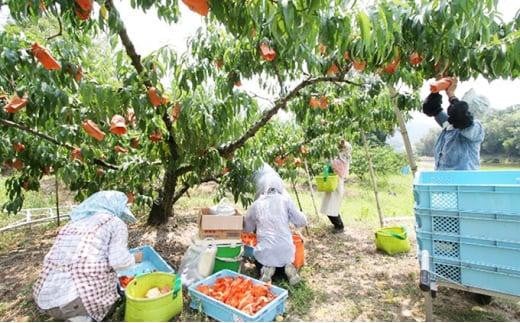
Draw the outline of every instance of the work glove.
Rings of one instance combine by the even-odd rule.
[[[458,129],[464,129],[473,125],[473,116],[469,110],[469,106],[465,101],[461,101],[455,98],[450,100],[450,105],[448,108],[448,122]]]
[[[438,93],[430,93],[426,99],[425,100],[422,107],[423,108],[423,112],[428,116],[433,117],[439,114],[442,110],[442,96]]]

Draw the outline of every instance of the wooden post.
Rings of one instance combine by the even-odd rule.
[[[59,201],[59,190],[58,177],[57,170],[55,170],[55,191],[56,205],[57,221],[57,225],[59,228],[60,224],[60,220]]]
[[[369,166],[369,170],[372,182],[375,197],[377,208],[380,224],[381,227],[385,226],[384,225],[383,216],[378,196],[378,192],[375,173],[374,173],[371,155],[370,155],[368,147],[368,143],[364,132],[361,132],[362,139],[364,144],[365,151],[367,156]]]
[[[425,310],[426,322],[433,322],[433,301],[430,290],[426,292],[423,292],[425,299]]]
[[[294,178],[291,178],[292,186],[296,196],[300,211],[303,212],[303,209],[300,200],[298,192],[296,188],[295,181],[294,183]],[[310,236],[310,234],[307,226],[305,226],[305,228],[307,236]]]
[[[394,102],[393,110],[396,117],[399,123],[400,130],[405,147],[407,154],[408,160],[414,177],[417,170],[417,166],[414,159],[412,146],[409,137],[406,127],[406,124],[404,120],[403,115],[398,106],[397,107],[397,102]],[[396,97],[397,91],[391,86],[388,87],[392,96]]]
[[[316,217],[319,217],[318,209],[317,208],[314,195],[314,191],[312,183],[312,181],[308,166],[306,159],[304,157],[304,163],[307,175],[309,185],[311,194],[311,198],[312,202],[315,212]]]
[[[300,211],[304,212],[303,211],[302,206],[300,200],[298,192],[296,188],[295,181],[294,183],[294,178],[291,178],[292,187],[296,196],[298,204]]]

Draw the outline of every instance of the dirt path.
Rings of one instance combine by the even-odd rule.
[[[425,320],[422,295],[417,287],[417,275],[418,267],[413,245],[410,254],[390,257],[375,251],[373,243],[373,230],[350,227],[344,234],[334,235],[325,228],[311,228],[311,237],[306,240],[307,264],[302,270],[303,284],[296,288],[291,288],[285,320],[292,321],[410,321]],[[29,240],[22,249],[0,254],[0,321],[25,320],[50,320],[45,316],[40,315],[31,297],[31,286],[39,271],[44,255],[50,247],[57,230],[47,229],[25,231]],[[465,294],[451,290],[441,290],[435,302],[435,319],[443,321],[520,321],[520,305],[504,300],[495,300],[488,306],[479,306]],[[182,212],[177,221],[159,229],[137,226],[130,228],[130,247],[149,243],[177,268],[183,254],[197,230],[195,222],[197,211]],[[178,319],[188,321],[206,319],[188,308],[186,300],[185,310]]]

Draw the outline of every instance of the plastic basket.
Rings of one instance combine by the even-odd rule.
[[[213,273],[215,273],[225,269],[228,269],[236,272],[240,272],[240,267],[242,259],[243,252],[242,243],[239,244],[217,245],[217,252],[215,258],[215,263]]]
[[[414,196],[416,207],[423,209],[428,209],[490,213],[520,214],[520,203],[516,202],[520,199],[520,171],[436,171],[434,172],[420,172],[414,182]]]
[[[441,257],[432,257],[430,267],[433,274],[431,278],[434,281],[443,281],[496,292],[508,294],[514,296],[520,296],[520,271],[500,267],[486,266],[478,263],[455,261]]]
[[[449,260],[480,264],[487,267],[495,267],[506,268],[520,272],[520,243],[510,242],[512,241],[482,239],[471,237],[465,237],[456,235],[438,234],[417,230],[417,239],[419,250],[428,250],[432,257],[441,257]]]
[[[141,262],[125,269],[117,272],[118,276],[134,276],[148,273],[157,271],[158,272],[174,273],[173,269],[154,249],[154,248],[148,245],[147,245],[132,249],[129,251],[134,254],[138,252],[143,252],[143,258]]]
[[[196,289],[200,284],[210,285],[214,284],[217,278],[222,277],[235,277],[240,276],[252,280],[254,284],[266,284],[260,281],[238,273],[228,270],[223,270],[211,276],[190,286],[188,290],[191,298],[190,307],[204,313],[217,321],[232,322],[265,322],[274,321],[277,315],[283,314],[285,310],[285,303],[288,297],[288,291],[271,284],[271,290],[277,297],[253,316],[247,314],[226,304],[197,291]]]
[[[148,245],[145,245],[140,247],[134,248],[130,250],[130,253],[134,254],[138,252],[142,252],[143,256],[142,261],[134,265],[123,270],[117,271],[117,277],[125,276],[134,277],[145,274],[155,272],[175,273],[173,268],[154,250],[154,248]],[[119,293],[123,295],[124,288],[120,286],[119,280],[117,285]]]
[[[452,234],[482,239],[495,240],[505,240],[520,243],[520,214],[481,213],[477,212],[420,209],[416,208],[415,212],[417,228],[422,231],[431,232],[434,234]]]
[[[176,274],[155,272],[135,277],[129,284],[126,289],[125,321],[130,322],[137,322],[148,321],[157,322],[168,321],[181,312],[183,307],[182,287],[180,289],[180,281],[176,283]],[[172,286],[172,291],[159,297],[150,299],[144,297],[148,290],[155,287],[161,287],[165,285]],[[179,287],[177,290],[175,286]]]
[[[293,263],[296,268],[299,269],[305,264],[305,254],[304,243],[303,239],[301,235],[297,233],[292,233],[292,240],[295,247],[295,254]],[[244,249],[243,256],[247,258],[254,259],[254,247],[247,244],[247,243],[251,243],[256,246],[257,241],[256,240],[256,233],[247,233],[242,235],[248,237],[241,240],[244,242]]]
[[[410,249],[410,243],[408,238],[407,233],[404,227],[386,227],[380,229],[376,231],[375,236],[376,245],[377,249],[383,251],[388,254],[391,255],[408,252]]]
[[[243,256],[247,258],[254,259],[254,247],[250,246],[244,245],[244,254]]]
[[[324,192],[332,192],[337,188],[339,181],[339,177],[336,175],[331,175],[327,176],[316,176],[315,179],[316,184],[317,188],[317,191]]]

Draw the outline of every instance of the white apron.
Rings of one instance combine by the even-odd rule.
[[[339,215],[340,209],[344,194],[344,181],[341,177],[336,188],[333,192],[325,192],[323,196],[320,212],[326,215],[335,217]]]

